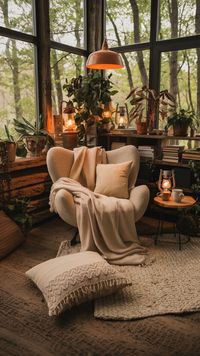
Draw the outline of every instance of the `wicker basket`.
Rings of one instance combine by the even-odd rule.
[[[25,240],[25,236],[21,231],[17,224],[12,220],[2,211],[0,211],[0,260],[11,252]]]

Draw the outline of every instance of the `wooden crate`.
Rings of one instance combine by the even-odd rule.
[[[48,173],[46,163],[46,157],[33,157],[29,158],[17,158],[15,162],[9,164],[7,174],[10,179],[10,184],[4,184],[4,189],[8,194],[8,188],[11,197],[16,197],[25,196],[30,198],[31,203],[30,212],[32,216],[34,224],[42,221],[49,218],[53,215],[49,210],[49,195],[52,182]],[[4,174],[1,167],[0,169],[0,174]]]

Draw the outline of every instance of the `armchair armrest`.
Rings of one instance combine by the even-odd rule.
[[[50,176],[53,182],[62,177],[68,177],[70,172],[71,167],[73,163],[74,158],[73,151],[60,147],[52,147],[47,153],[47,165]]]
[[[137,186],[131,189],[129,198],[133,205],[134,205],[135,211],[135,222],[139,220],[144,214],[147,208],[150,196],[150,193],[148,187],[145,185],[139,185],[141,186]]]

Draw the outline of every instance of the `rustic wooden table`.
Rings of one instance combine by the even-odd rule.
[[[196,202],[194,198],[190,196],[184,196],[180,203],[176,202],[170,197],[171,198],[167,201],[162,200],[162,198],[158,196],[154,197],[154,204],[155,204],[163,208],[174,209],[184,209],[194,205]],[[163,220],[159,219],[161,218],[159,216],[158,224],[155,237],[155,244],[157,244],[159,235],[162,235],[163,225]],[[181,234],[182,233],[178,232],[179,246],[179,250],[181,250],[181,245],[182,243],[181,238]],[[174,234],[176,235],[177,230],[176,227],[176,221],[174,224]],[[189,241],[190,237],[188,237],[187,241]],[[178,217],[178,213],[177,211],[177,215]]]

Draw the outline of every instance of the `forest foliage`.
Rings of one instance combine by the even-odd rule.
[[[5,124],[12,126],[13,119],[23,116],[34,123],[36,115],[35,48],[33,44],[0,36],[0,137],[2,137]],[[170,52],[163,52],[161,56],[161,63],[160,90],[167,89],[175,98],[179,107],[193,111],[200,119],[200,49],[193,49]],[[150,0],[123,0],[123,10],[121,0],[107,0],[106,15],[106,34],[110,48],[150,41]],[[84,0],[50,0],[50,7],[49,11],[51,39],[75,47],[84,48]],[[193,35],[200,33],[200,0],[160,0],[160,27],[158,31],[158,39],[162,40]],[[124,69],[113,71],[112,80],[118,91],[113,102],[123,105],[129,92],[133,87],[147,85],[149,80],[149,65],[150,53],[148,49],[143,51],[127,52],[122,53],[125,65]],[[57,114],[59,110],[59,104],[66,97],[62,87],[66,78],[70,79],[84,73],[85,58],[72,53],[51,49],[51,76],[52,92],[53,114]],[[0,0],[0,25],[9,28],[34,35],[32,0]]]

